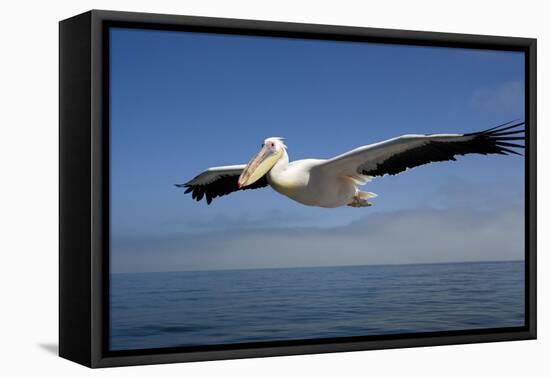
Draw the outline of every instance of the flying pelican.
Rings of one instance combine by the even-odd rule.
[[[261,149],[247,164],[213,167],[206,170],[184,184],[175,184],[186,189],[185,193],[191,193],[194,200],[199,201],[205,196],[208,204],[215,198],[240,190],[263,188],[269,185],[276,191],[304,205],[331,208],[343,206],[361,207],[370,206],[369,199],[377,196],[373,193],[360,191],[357,186],[366,183],[376,176],[395,175],[414,167],[434,162],[456,160],[454,156],[470,154],[498,154],[503,155],[514,154],[521,155],[514,148],[525,148],[516,142],[525,140],[523,122],[512,121],[480,132],[457,134],[406,135],[357,148],[329,159],[306,159],[289,162],[289,158],[283,138],[273,137],[265,139]]]

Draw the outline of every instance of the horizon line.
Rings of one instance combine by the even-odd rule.
[[[498,263],[521,262],[525,263],[525,259],[513,259],[509,260],[495,260],[463,261],[424,262],[412,263],[389,263],[349,265],[331,265],[309,266],[274,267],[246,268],[231,268],[209,269],[179,270],[140,271],[128,271],[114,272],[110,271],[108,275],[127,274],[158,273],[179,273],[202,272],[238,271],[255,270],[269,270],[292,269],[311,269],[334,268],[372,267],[395,266],[422,265],[462,264],[481,263]]]

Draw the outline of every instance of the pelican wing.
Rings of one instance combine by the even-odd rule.
[[[201,173],[185,184],[176,184],[177,187],[186,188],[185,193],[191,193],[193,199],[200,202],[204,196],[209,205],[214,198],[223,196],[236,191],[241,190],[262,188],[269,185],[265,176],[260,179],[251,185],[240,188],[238,186],[238,179],[246,164],[238,165],[218,167],[212,167]]]
[[[524,122],[513,121],[481,132],[460,134],[405,135],[378,143],[360,147],[328,160],[318,166],[318,169],[329,171],[334,174],[345,175],[352,177],[394,175],[398,174],[408,169],[434,162],[455,160],[456,155],[474,154],[521,154],[514,150],[525,146],[517,143],[525,140],[525,136],[520,134],[525,133]]]

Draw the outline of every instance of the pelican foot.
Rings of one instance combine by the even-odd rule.
[[[369,202],[365,199],[357,197],[354,197],[352,202],[347,205],[347,206],[354,207],[367,207],[372,206],[372,203]]]

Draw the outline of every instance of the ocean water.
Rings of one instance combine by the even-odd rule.
[[[110,350],[118,350],[241,343],[268,341],[341,337],[524,326],[524,262],[482,262],[466,263],[306,268],[187,272],[141,273],[120,273],[111,275],[111,299]]]

